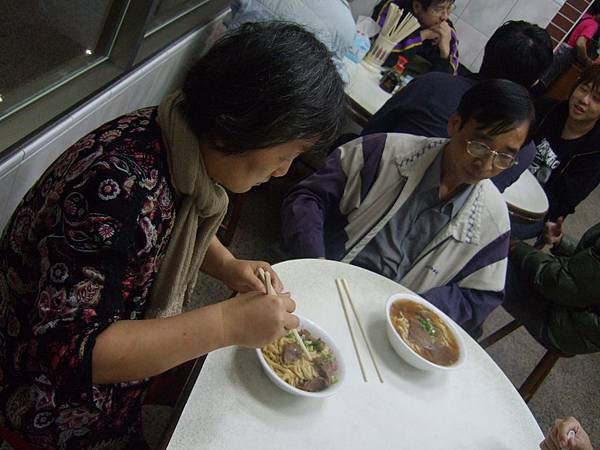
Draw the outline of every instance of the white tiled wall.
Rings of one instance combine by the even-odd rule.
[[[478,71],[483,55],[482,51],[488,39],[501,24],[508,20],[526,20],[545,28],[564,2],[563,0],[455,0],[456,7],[452,17],[458,32],[460,42],[459,49],[461,56],[461,62],[472,71]],[[354,0],[351,4],[354,16],[363,15],[370,15],[373,7],[379,0]]]
[[[564,2],[560,0],[457,0],[454,18],[460,42],[459,48],[461,56],[461,62],[472,71],[478,71],[483,57],[483,49],[488,39],[501,24],[509,20],[525,20],[545,28]]]
[[[197,59],[213,41],[221,29],[221,16],[215,22],[188,36],[162,52],[113,86],[101,93],[48,130],[37,136],[7,159],[0,161],[0,233],[23,196],[52,162],[67,148],[83,136],[103,123],[120,115],[145,106],[156,105],[164,95],[174,90],[181,82],[191,60]]]

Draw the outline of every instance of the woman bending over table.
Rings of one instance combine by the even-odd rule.
[[[76,142],[55,161],[23,199],[12,216],[0,240],[0,427],[38,448],[146,448],[141,429],[141,406],[150,377],[219,348],[232,345],[262,347],[298,325],[294,301],[286,294],[266,295],[255,271],[260,267],[271,272],[277,292],[283,287],[267,262],[236,259],[214,236],[227,208],[227,190],[243,193],[273,177],[284,176],[294,158],[308,149],[328,148],[340,130],[343,113],[343,86],[325,46],[300,26],[268,22],[262,25],[248,24],[223,37],[190,70],[181,91],[165,98],[158,107],[148,107],[112,120]],[[242,294],[228,301],[182,313],[182,305],[188,301],[200,269]]]

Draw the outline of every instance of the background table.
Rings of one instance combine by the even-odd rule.
[[[510,213],[523,221],[532,222],[536,222],[544,218],[549,208],[549,203],[546,195],[542,187],[534,176],[529,170],[525,170],[518,179],[503,192],[503,196],[506,202]]]
[[[169,449],[295,449],[459,449],[496,450],[535,449],[543,436],[533,416],[510,382],[487,354],[465,333],[461,331],[468,350],[467,360],[461,369],[450,372],[423,372],[406,365],[393,351],[385,335],[384,303],[391,294],[408,291],[390,280],[360,268],[336,262],[320,260],[295,260],[277,264],[275,269],[299,305],[297,312],[312,319],[328,331],[339,346],[347,365],[347,377],[344,385],[336,395],[326,399],[299,398],[281,391],[263,373],[254,350],[241,348],[222,349],[209,355],[187,402],[169,444]],[[334,281],[338,277],[345,277],[348,281],[354,301],[382,372],[384,383],[379,382],[363,345],[361,351],[368,378],[367,384],[362,379]]]
[[[349,82],[345,88],[345,92],[351,103],[351,112],[354,119],[359,125],[364,126],[370,117],[378,111],[392,95],[379,87],[379,83],[381,78],[381,74],[375,71],[369,69],[362,64],[355,63],[347,58],[344,58],[345,67],[349,77]]]

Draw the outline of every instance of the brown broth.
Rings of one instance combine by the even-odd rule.
[[[399,317],[400,312],[409,322],[408,339],[404,339],[411,348],[418,354],[432,363],[443,366],[450,366],[457,362],[459,357],[459,348],[455,335],[438,315],[422,304],[409,300],[398,300],[391,305],[390,312],[390,317]],[[394,326],[399,335],[402,336],[402,332],[394,323]],[[445,335],[446,339],[442,339]]]

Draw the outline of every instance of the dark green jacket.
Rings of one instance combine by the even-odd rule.
[[[519,278],[528,282],[527,288],[552,306],[548,326],[548,335],[557,348],[567,353],[588,353],[600,351],[600,222],[589,229],[578,243],[565,235],[559,245],[552,249],[552,255],[539,251],[524,243],[518,243],[511,253],[510,259],[519,273]]]

